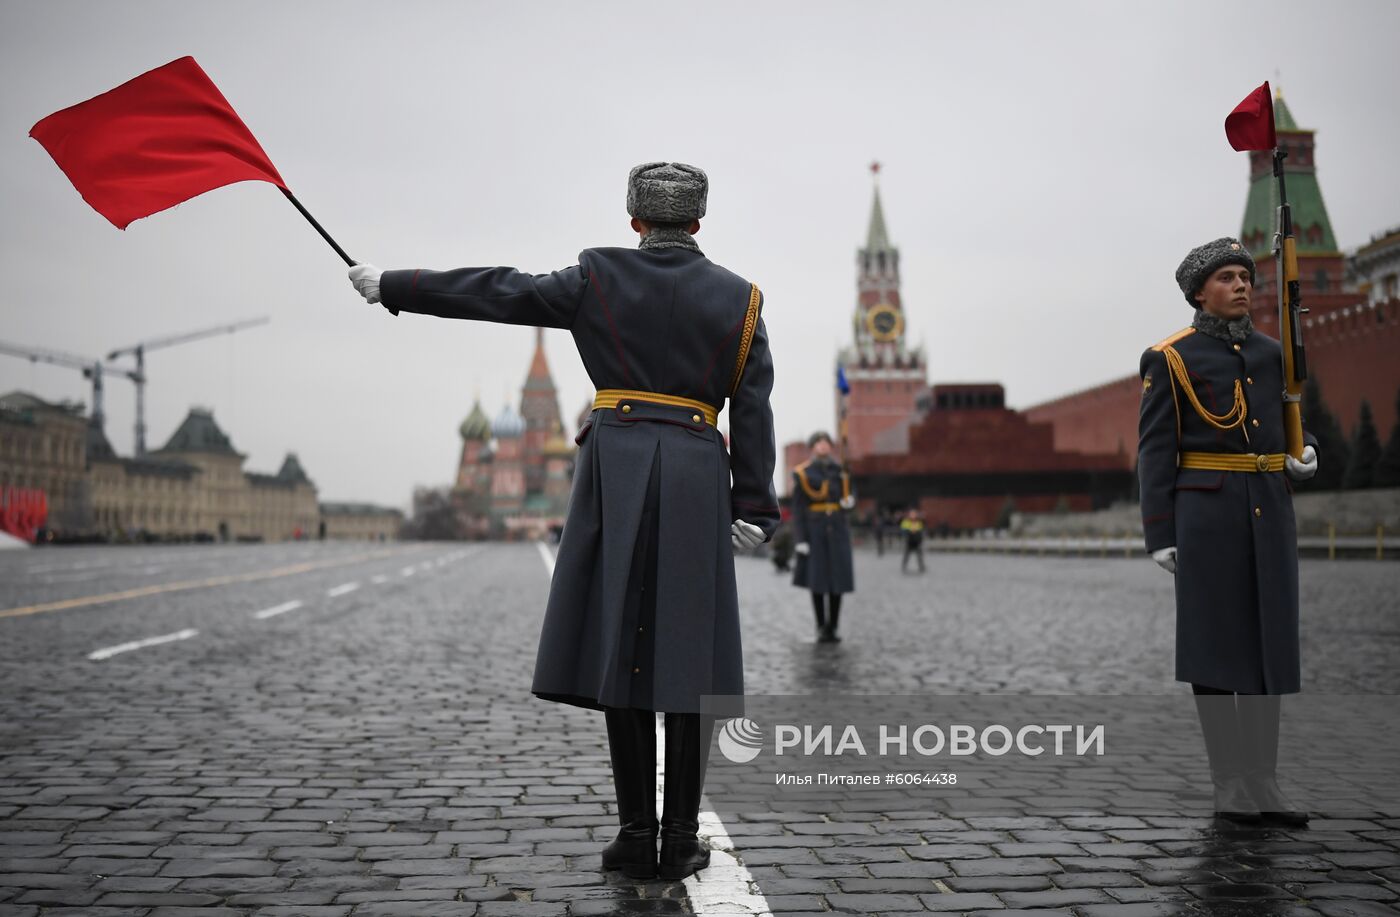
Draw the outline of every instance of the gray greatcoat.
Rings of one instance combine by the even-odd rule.
[[[671,712],[702,712],[701,695],[742,695],[744,679],[730,526],[739,517],[772,534],[780,516],[772,482],[776,451],[769,397],[774,377],[766,330],[759,319],[738,387],[728,405],[730,444],[692,409],[632,399],[627,413],[621,406],[595,409],[581,431],[569,509],[558,550],[531,690],[542,698],[587,707],[634,707]],[[381,277],[381,296],[386,307],[440,316],[569,329],[595,388],[643,391],[691,399],[722,409],[729,393],[750,298],[750,284],[690,248],[600,249],[582,251],[576,266],[544,275],[529,275],[506,267],[389,271]]]
[[[810,551],[804,556],[799,554],[794,571],[794,585],[822,594],[843,594],[854,592],[853,558],[847,512],[843,509],[812,510],[813,505],[837,503],[849,492],[849,479],[838,462],[813,459],[794,470],[791,490],[794,537],[797,543],[807,543]]]
[[[1254,330],[1241,342],[1229,342],[1189,328],[1173,345],[1187,368],[1192,387],[1202,407],[1219,417],[1232,409],[1236,379],[1241,384],[1248,410],[1244,428],[1221,431],[1203,420],[1174,382],[1161,344],[1144,352],[1139,366],[1142,383],[1138,457],[1142,512],[1148,552],[1176,546],[1176,679],[1239,693],[1289,694],[1299,690],[1299,624],[1297,543],[1290,485],[1283,472],[1251,472],[1184,469],[1177,466],[1178,452],[1278,454],[1285,450],[1280,343]]]

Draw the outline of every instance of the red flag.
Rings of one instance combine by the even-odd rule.
[[[1272,100],[1269,84],[1266,80],[1262,85],[1249,94],[1225,119],[1225,131],[1232,148],[1238,151],[1261,150],[1271,150],[1277,146]]]
[[[195,60],[189,55],[141,75],[108,92],[48,116],[34,125],[29,134],[43,145],[85,200],[121,230],[132,222],[224,185],[247,180],[268,181],[286,190],[284,181],[247,127]]]

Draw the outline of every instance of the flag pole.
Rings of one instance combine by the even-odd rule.
[[[327,232],[310,213],[286,187],[280,187],[281,191],[311,225],[325,240],[345,262],[348,267],[357,264]]]
[[[321,236],[334,250],[347,265],[352,267],[357,264],[329,234],[314,217],[287,188],[279,186],[281,191],[300,213]],[[386,306],[389,312],[395,316],[399,314],[398,310]]]

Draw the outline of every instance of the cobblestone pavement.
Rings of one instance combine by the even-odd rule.
[[[536,545],[305,544],[58,549],[0,554],[0,916],[209,917],[308,915],[521,915],[986,912],[1078,915],[1372,915],[1396,913],[1400,887],[1400,812],[1382,807],[1364,817],[1316,817],[1308,830],[1217,830],[1207,818],[1099,813],[927,816],[896,808],[724,817],[732,848],[695,882],[633,884],[599,871],[599,847],[616,832],[606,745],[597,714],[536,700],[527,693],[548,579]],[[931,555],[927,576],[900,576],[896,557],[860,555],[857,593],[845,604],[840,645],[814,645],[808,601],[760,559],[739,560],[750,694],[1167,694],[1183,692],[1171,679],[1171,579],[1143,560]],[[1388,563],[1303,561],[1305,692],[1391,694],[1400,690],[1400,566]],[[1377,730],[1396,734],[1394,717]]]

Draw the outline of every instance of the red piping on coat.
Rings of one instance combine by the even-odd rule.
[[[709,378],[716,363],[719,355],[726,347],[737,331],[743,326],[747,313],[744,314],[738,320],[712,354],[711,358],[701,385],[702,390],[707,386]]]
[[[635,387],[617,329],[603,293],[600,282],[595,272],[590,270],[589,274],[590,284],[594,289],[603,308],[610,332],[613,338],[617,355],[622,367],[624,375],[630,387]]]

